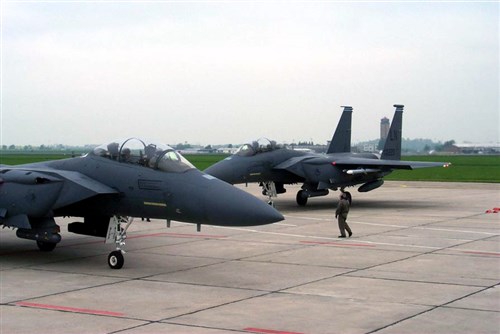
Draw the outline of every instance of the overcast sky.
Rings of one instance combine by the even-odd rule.
[[[352,134],[353,142],[378,138],[380,118],[392,118],[395,104],[404,104],[403,138],[427,138],[437,141],[499,142],[499,3],[339,2],[234,1],[228,2],[124,2],[58,1],[42,2],[2,1],[1,144],[97,144],[128,136],[143,136],[171,144],[188,142],[192,144],[238,144],[263,136],[282,142],[309,141],[324,143],[331,138],[341,113],[341,104],[354,107]]]

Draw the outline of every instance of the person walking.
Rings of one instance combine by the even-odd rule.
[[[340,234],[339,238],[346,238],[345,230],[346,231],[347,231],[350,238],[352,236],[352,232],[349,226],[346,221],[348,215],[349,209],[349,202],[346,195],[343,193],[341,193],[338,205],[336,211],[335,216],[338,220],[338,224],[340,232]]]

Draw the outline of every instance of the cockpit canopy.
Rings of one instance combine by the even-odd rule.
[[[116,141],[98,146],[90,154],[125,163],[136,164],[160,171],[181,173],[195,168],[190,162],[168,145],[146,141],[136,138],[128,138],[130,139]]]
[[[235,154],[241,156],[252,156],[261,153],[268,152],[283,148],[284,146],[277,143],[266,138],[261,138],[257,140],[250,143],[245,144],[238,148]]]

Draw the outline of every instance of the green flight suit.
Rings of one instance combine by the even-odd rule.
[[[338,224],[341,236],[344,237],[346,236],[345,232],[347,229],[347,231],[350,237],[352,234],[352,232],[346,221],[348,215],[349,209],[349,203],[347,199],[341,198],[343,199],[340,199],[337,207],[335,216],[338,218]]]

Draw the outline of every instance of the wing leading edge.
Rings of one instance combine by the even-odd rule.
[[[94,196],[104,194],[118,194],[118,191],[107,186],[78,172],[60,170],[56,170],[48,168],[20,168],[3,166],[0,170],[0,194],[9,194],[9,196],[0,196],[0,222],[5,219],[21,214],[25,214],[32,217],[43,217],[49,212],[81,201]]]

